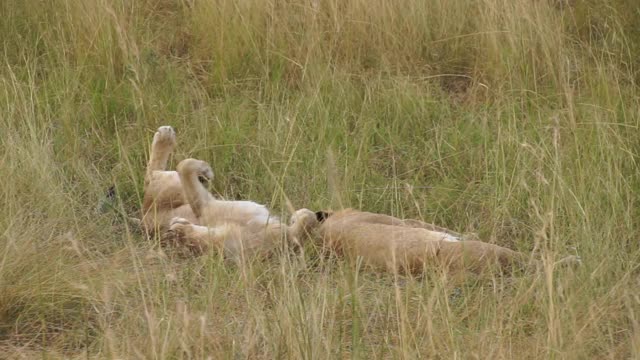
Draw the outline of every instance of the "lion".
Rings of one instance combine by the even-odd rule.
[[[420,274],[428,267],[435,267],[451,274],[458,274],[468,272],[479,274],[491,269],[497,269],[501,272],[506,272],[515,267],[524,268],[532,264],[536,264],[536,260],[522,253],[500,246],[476,240],[469,240],[461,235],[450,230],[416,220],[400,219],[392,216],[349,209],[333,212],[320,211],[314,212],[308,209],[299,209],[292,215],[291,222],[303,227],[306,238],[312,237],[321,242],[323,247],[338,255],[353,260],[361,258],[364,264],[375,269],[393,272]],[[569,256],[557,263],[573,263],[579,261],[577,257]]]
[[[197,224],[198,220],[184,194],[183,187],[178,172],[166,170],[168,161],[177,144],[175,130],[170,126],[161,126],[157,130],[152,141],[149,160],[144,179],[144,188],[141,225],[148,234],[161,234],[169,230],[171,219],[178,217]],[[201,180],[206,181],[204,175]]]
[[[151,147],[150,157],[145,176],[144,187],[142,227],[149,233],[172,234],[180,242],[196,252],[200,253],[214,249],[222,250],[225,256],[238,258],[253,254],[266,254],[283,244],[282,239],[295,246],[302,231],[302,224],[294,223],[287,225],[271,214],[266,206],[250,201],[234,201],[219,199],[212,195],[204,185],[213,179],[213,169],[204,161],[190,158],[180,161],[175,172],[166,170],[169,157],[176,145],[176,137],[174,129],[169,126],[161,126],[155,133]]]

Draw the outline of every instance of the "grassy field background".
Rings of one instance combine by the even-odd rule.
[[[7,0],[0,2],[0,131],[0,357],[4,358],[295,359],[377,358],[472,359],[640,359],[639,209],[640,104],[640,11],[635,0],[598,1],[594,0],[397,0],[272,0]],[[215,255],[187,259],[165,251],[127,225],[126,216],[137,216],[149,144],[157,126],[169,124],[177,128],[179,147],[171,166],[189,155],[209,161],[217,175],[212,189],[233,199],[255,199],[287,217],[288,207],[331,208],[350,207],[421,219],[464,232],[474,232],[487,241],[534,254],[545,265],[534,271],[505,277],[450,279],[442,273],[413,278],[359,271],[341,260],[319,258],[310,245],[301,256],[280,256],[242,268],[225,263]],[[555,268],[552,262],[567,254],[580,254],[584,263],[576,269]],[[106,190],[115,184],[118,196],[115,202],[104,201]]]

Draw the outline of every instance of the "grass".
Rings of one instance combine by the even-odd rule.
[[[565,2],[516,0],[339,1],[115,0],[2,1],[3,44],[0,71],[0,226],[0,354],[2,358],[492,358],[615,359],[640,357],[639,208],[639,128],[637,10],[632,1],[616,0],[607,7],[596,1]],[[317,209],[347,206],[430,221],[458,231],[476,232],[487,241],[529,253],[543,260],[544,266],[529,273],[503,277],[452,279],[438,272],[417,278],[376,274],[339,259],[320,257],[310,245],[302,255],[284,255],[238,268],[213,255],[189,259],[162,249],[127,225],[126,215],[136,215],[141,203],[142,178],[153,131],[165,123],[177,127],[180,145],[171,165],[188,155],[210,161],[216,173],[214,190],[231,198],[256,200],[287,217],[288,205]],[[584,264],[576,269],[553,268],[553,261],[571,252],[581,255]],[[104,207],[104,193],[115,184],[118,199]]]

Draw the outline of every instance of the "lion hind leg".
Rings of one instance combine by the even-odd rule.
[[[152,141],[150,156],[146,172],[146,176],[147,182],[151,177],[152,173],[155,171],[162,171],[166,170],[167,165],[170,154],[172,153],[176,145],[176,137],[175,130],[170,126],[161,126],[154,135],[153,142]]]

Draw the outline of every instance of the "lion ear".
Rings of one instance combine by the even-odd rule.
[[[330,215],[328,212],[323,211],[319,211],[315,213],[317,221],[321,223],[327,219]]]

